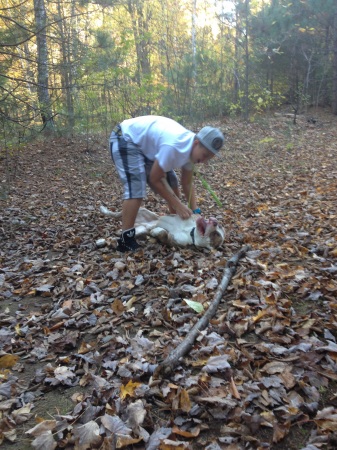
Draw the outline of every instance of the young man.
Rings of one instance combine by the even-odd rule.
[[[194,164],[206,163],[218,153],[224,142],[224,136],[219,129],[208,126],[204,127],[196,134],[169,118],[158,116],[143,116],[124,121],[115,127],[110,136],[110,149],[112,158],[124,187],[124,198],[122,210],[122,233],[118,241],[117,250],[122,252],[133,251],[140,247],[135,238],[135,220],[143,199],[146,195],[146,183],[155,192],[167,201],[171,214],[177,214],[183,219],[187,219],[194,213],[201,213],[197,207],[195,191],[192,182]],[[181,202],[177,178],[173,169],[181,167],[181,186],[190,208]]]

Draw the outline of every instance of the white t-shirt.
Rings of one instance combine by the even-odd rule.
[[[142,152],[148,159],[153,161],[156,159],[165,173],[176,168],[184,168],[191,171],[193,166],[190,160],[190,155],[195,134],[173,120],[165,117],[152,116],[143,116],[125,120],[121,123],[121,127],[125,141],[132,142],[140,147]]]

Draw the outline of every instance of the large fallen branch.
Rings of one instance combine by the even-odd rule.
[[[201,331],[207,327],[209,322],[214,316],[217,310],[222,297],[229,284],[231,279],[235,273],[237,265],[240,259],[250,250],[250,246],[245,246],[228,260],[226,264],[223,277],[219,286],[216,292],[213,300],[205,313],[192,328],[188,333],[185,338],[155,370],[153,378],[158,378],[162,375],[169,375],[179,363],[181,358],[190,351],[193,346],[196,339],[199,335]]]

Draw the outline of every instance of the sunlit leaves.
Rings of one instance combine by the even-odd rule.
[[[135,391],[141,384],[142,383],[129,381],[125,386],[123,384],[121,387],[121,391],[120,395],[121,399],[125,399],[127,396],[134,397],[135,395]]]

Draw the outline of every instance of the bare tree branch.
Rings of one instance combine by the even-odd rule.
[[[223,277],[212,302],[206,312],[198,321],[188,333],[185,338],[155,370],[154,378],[158,378],[162,375],[169,375],[175,367],[179,364],[181,358],[190,351],[193,346],[196,339],[199,335],[201,331],[207,327],[210,320],[215,314],[224,292],[227,288],[231,279],[235,272],[239,260],[250,250],[250,246],[245,246],[228,260],[226,265]]]

